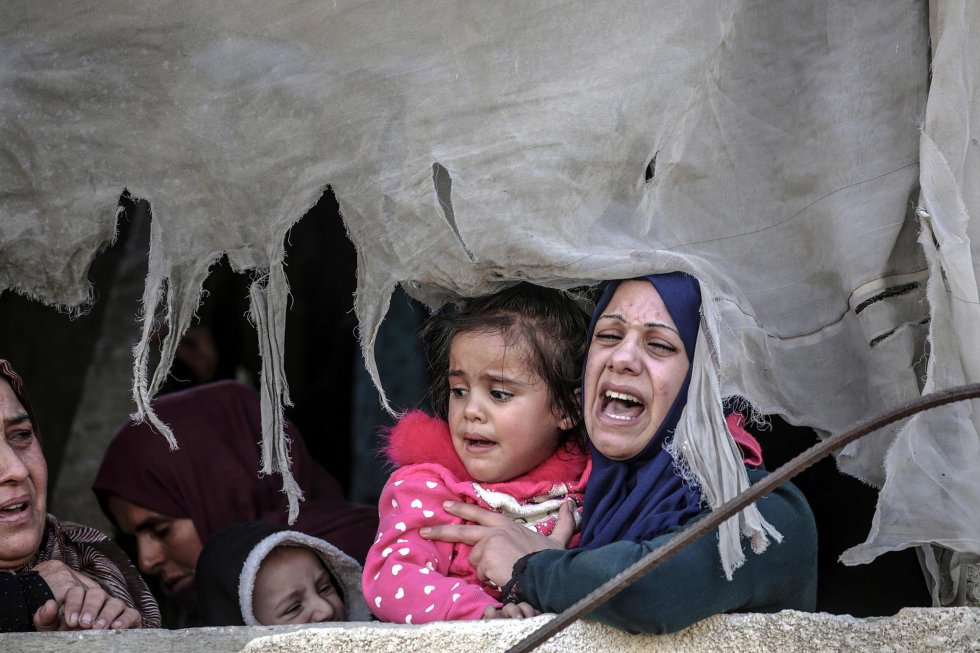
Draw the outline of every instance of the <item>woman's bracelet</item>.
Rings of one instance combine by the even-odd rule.
[[[506,604],[526,602],[523,592],[524,580],[524,576],[528,561],[534,553],[526,555],[518,560],[513,566],[511,578],[501,589],[502,596],[501,601]]]

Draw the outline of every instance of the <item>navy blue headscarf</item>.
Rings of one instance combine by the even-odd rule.
[[[643,450],[630,460],[611,460],[598,451],[590,441],[593,467],[585,495],[581,547],[592,549],[617,541],[643,541],[655,536],[701,512],[701,494],[676,473],[672,456],[663,447],[665,440],[673,434],[687,400],[691,371],[690,367],[677,396],[657,431]],[[638,277],[650,282],[661,296],[680,334],[689,362],[693,360],[700,319],[701,296],[698,281],[686,273],[675,272]],[[588,332],[587,342],[591,344],[597,322],[621,282],[613,281],[607,283],[595,309]]]

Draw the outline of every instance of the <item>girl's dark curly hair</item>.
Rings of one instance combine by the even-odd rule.
[[[443,310],[428,318],[419,335],[426,350],[430,383],[430,398],[433,410],[443,419],[447,419],[450,388],[448,377],[450,350],[454,337],[464,333],[484,333],[501,334],[507,346],[525,346],[529,357],[527,367],[547,384],[552,408],[557,416],[570,416],[574,425],[563,433],[563,441],[567,441],[570,435],[580,436],[581,415],[576,393],[580,382],[581,364],[590,315],[581,305],[567,293],[523,282],[499,292],[462,301],[455,309]]]

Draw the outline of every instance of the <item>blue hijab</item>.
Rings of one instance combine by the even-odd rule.
[[[645,448],[630,460],[611,460],[601,453],[589,442],[593,467],[585,495],[581,547],[591,549],[617,541],[644,541],[655,536],[701,512],[701,494],[676,473],[672,456],[663,448],[665,440],[673,434],[687,400],[691,371],[690,367],[678,394],[659,428]],[[675,272],[638,277],[650,282],[660,295],[681,336],[688,358],[692,364],[700,321],[701,294],[698,281],[686,273]],[[588,332],[587,342],[591,343],[598,318],[608,305],[620,281],[607,282],[595,309]]]

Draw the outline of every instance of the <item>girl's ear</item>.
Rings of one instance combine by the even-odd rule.
[[[569,416],[564,413],[562,413],[559,418],[558,425],[563,432],[571,429],[575,426],[577,420],[573,416]],[[581,390],[577,388],[574,392],[575,403],[581,413]]]

